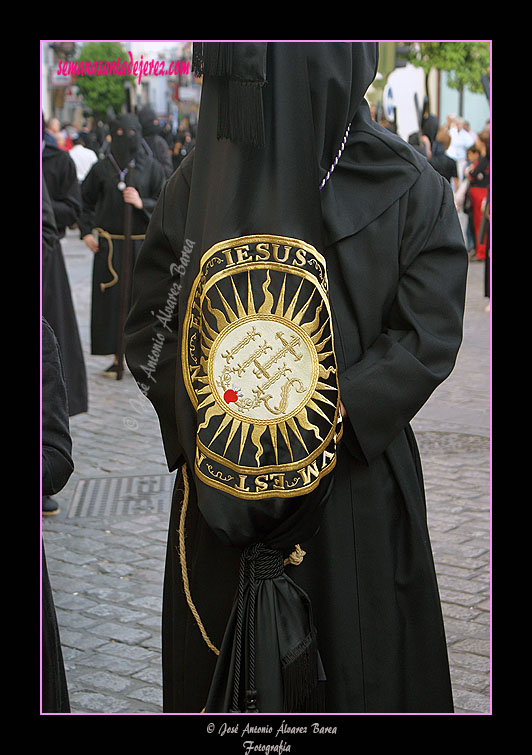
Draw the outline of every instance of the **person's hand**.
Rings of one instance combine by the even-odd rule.
[[[93,253],[97,253],[99,249],[98,241],[96,239],[93,234],[86,234],[82,239],[86,245]]]
[[[342,402],[340,400],[340,411],[342,419],[343,419],[348,416],[345,408]]]
[[[133,187],[127,187],[123,192],[124,202],[131,204],[138,209],[142,209],[143,205],[142,200],[137,190]]]
[[[426,157],[430,160],[432,158],[432,154],[431,145],[429,138],[425,135],[423,135],[420,140],[421,144],[424,148]]]

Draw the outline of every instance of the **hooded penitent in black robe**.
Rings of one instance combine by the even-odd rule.
[[[141,126],[136,116],[127,114],[115,120],[111,125],[112,139],[110,153],[102,160],[94,164],[81,185],[82,209],[79,224],[81,238],[95,230],[99,238],[99,251],[94,255],[92,293],[91,326],[91,353],[97,355],[117,354],[120,313],[120,285],[124,231],[124,219],[125,205],[119,183],[130,184],[136,188],[142,199],[143,209],[133,207],[131,225],[131,270],[134,265],[152,212],[164,181],[164,176],[160,164],[146,153],[141,144]],[[116,134],[120,128],[125,134]],[[129,134],[130,129],[136,133]]]
[[[162,135],[162,127],[159,123],[155,112],[151,107],[147,106],[140,110],[138,117],[142,127],[143,137],[143,143],[148,153],[158,161],[161,165],[165,174],[165,178],[169,178],[174,169],[167,142]]]
[[[255,661],[257,708],[262,712],[317,710],[332,712],[445,713],[453,710],[445,636],[428,532],[422,472],[410,421],[452,369],[461,340],[467,259],[450,187],[415,150],[371,120],[364,94],[377,71],[376,43],[235,43],[232,64],[226,57],[228,45],[204,46],[204,61],[213,50],[218,66],[260,84],[263,60],[263,135],[253,129],[261,113],[250,87],[244,94],[232,80],[205,72],[196,147],[165,187],[153,215],[135,274],[133,304],[126,328],[128,365],[159,416],[169,468],[178,471],[170,520],[163,606],[163,687],[165,712],[242,711],[242,700],[230,695]],[[243,332],[244,324],[290,316],[304,328],[312,319],[325,332],[308,300],[286,297],[274,285],[279,270],[290,280],[299,265],[309,281],[314,269],[327,290],[334,335],[326,349],[317,332],[312,335],[321,367],[338,376],[340,396],[347,413],[339,446],[305,459],[296,437],[312,442],[306,421],[267,422],[264,435],[259,421],[249,424],[257,461],[241,467],[237,456],[249,450],[238,412],[250,403],[243,374],[251,362],[257,379],[264,377],[265,357],[248,351],[256,331]],[[275,571],[256,578],[241,565],[252,537],[271,542],[271,518],[274,532],[292,527],[298,558],[287,561],[282,575]],[[278,475],[285,449],[290,448],[302,481],[319,480],[320,502],[312,507],[312,493],[291,498],[268,498],[299,484],[288,463]],[[322,423],[315,404],[330,412],[324,396],[335,402],[334,385],[320,378],[313,399],[304,406],[310,426]],[[235,381],[224,395],[228,420],[219,420],[220,395],[208,414],[217,385],[222,385],[226,364]],[[236,272],[228,285],[228,271],[246,271],[250,278],[271,263],[271,278],[263,278],[263,297]],[[325,696],[305,696],[285,669],[296,668],[304,684],[320,688]],[[284,655],[288,641],[310,636],[317,642],[317,655],[303,639]],[[305,383],[295,356],[281,365]],[[258,401],[275,376],[257,385],[252,392]],[[266,456],[273,463],[258,476],[252,471]],[[286,700],[286,685],[296,689],[295,705]],[[242,613],[248,618],[247,634],[239,633]],[[330,452],[336,465],[322,476]],[[306,623],[295,606],[309,606]],[[282,579],[297,587],[284,594]],[[262,301],[269,315],[255,316]],[[207,437],[218,412],[218,430]]]
[[[88,411],[88,394],[85,364],[76,316],[73,304],[70,285],[61,247],[61,239],[65,236],[66,228],[76,223],[79,217],[81,201],[75,166],[68,154],[53,145],[45,144],[42,157],[42,313],[52,327],[61,346],[66,387],[67,391],[69,416],[73,416]]]

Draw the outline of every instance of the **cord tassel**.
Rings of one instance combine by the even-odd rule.
[[[243,647],[247,649],[244,704],[245,712],[252,713],[259,713],[255,674],[255,615],[257,583],[263,580],[275,578],[282,575],[284,570],[284,560],[282,552],[270,549],[261,542],[247,547],[242,553],[240,561],[237,614],[235,640],[235,661],[233,677],[232,706],[230,712],[241,712],[241,679],[243,666]],[[248,588],[248,600],[246,605],[245,596],[246,584]],[[244,639],[244,628],[247,634]]]

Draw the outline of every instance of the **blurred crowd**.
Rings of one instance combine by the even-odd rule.
[[[409,143],[424,154],[436,170],[451,183],[469,255],[473,261],[487,260],[487,222],[489,215],[490,153],[490,121],[476,134],[464,118],[449,114],[442,125],[435,115],[429,114],[424,116],[419,130],[408,137]],[[105,157],[109,150],[111,141],[109,125],[100,121],[92,123],[88,121],[82,125],[62,124],[55,116],[46,123],[44,140],[68,152],[75,164],[79,182],[83,181],[94,162]],[[194,145],[195,135],[193,128],[173,128],[172,117],[161,120],[150,107],[145,107],[138,113],[143,129],[143,147],[161,163],[167,179],[177,168]],[[396,128],[374,108],[373,115],[385,128],[393,132]]]
[[[67,152],[75,163],[78,179],[81,183],[94,163],[108,154],[111,142],[111,132],[109,124],[93,119],[84,120],[83,124],[61,123],[57,117],[53,116],[45,123],[44,134],[44,142],[54,145]],[[143,147],[150,156],[155,156],[162,164],[167,178],[180,164],[183,159],[193,147],[195,142],[195,133],[193,128],[186,125],[173,129],[172,115],[164,120],[160,119],[151,107],[144,107],[139,111],[138,116],[143,128]]]
[[[424,112],[420,120],[420,129],[409,135],[408,142],[417,150],[424,154],[433,167],[451,184],[457,211],[469,256],[471,262],[484,262],[484,297],[490,298],[490,127],[489,119],[478,132],[473,131],[468,121],[454,114],[449,114],[442,125],[435,115]],[[373,108],[373,118],[390,131],[395,132],[395,125],[384,118],[378,108]],[[490,311],[489,301],[484,310]]]

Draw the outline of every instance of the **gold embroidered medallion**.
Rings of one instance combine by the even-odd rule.
[[[183,330],[182,351],[183,376],[189,397],[198,414],[195,473],[207,484],[241,498],[251,499],[300,495],[314,489],[322,477],[333,469],[336,461],[336,444],[341,434],[338,385],[328,293],[325,259],[311,246],[297,239],[261,235],[241,237],[217,244],[204,254],[189,297]]]

